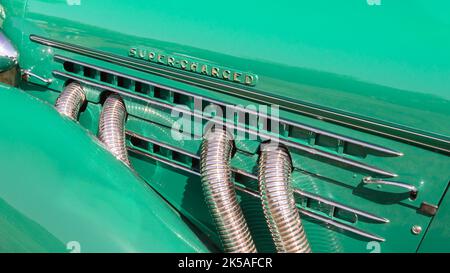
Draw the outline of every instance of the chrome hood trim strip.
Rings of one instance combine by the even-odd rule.
[[[297,205],[300,213],[306,216],[321,222],[341,229],[351,233],[356,234],[365,238],[383,242],[386,240],[383,237],[367,232],[355,227],[351,226],[321,215],[309,209],[302,208],[301,206]],[[196,176],[200,176],[200,173],[191,169],[158,156],[152,155],[131,147],[127,147],[128,151],[157,161],[169,166],[189,173]],[[235,189],[248,194],[254,197],[259,199],[260,197],[257,192],[239,185],[235,184]],[[347,208],[352,212],[357,212],[365,216],[370,216],[372,215],[352,208]],[[386,223],[389,220],[384,220],[380,222]],[[375,220],[379,220],[380,217],[376,216]],[[374,219],[371,217],[369,217],[369,219]]]
[[[384,123],[350,115],[345,113],[324,109],[318,106],[284,100],[269,95],[265,92],[251,88],[244,88],[229,84],[215,81],[196,75],[194,76],[183,74],[165,67],[128,58],[104,52],[53,40],[35,35],[30,35],[30,40],[40,44],[68,51],[126,67],[132,69],[153,74],[185,83],[253,100],[265,104],[271,103],[280,105],[280,108],[312,117],[339,124],[349,127],[396,139],[405,142],[446,153],[450,155],[450,139],[442,138],[408,128],[401,128],[393,124]]]
[[[309,147],[305,145],[288,140],[281,139],[277,139],[278,142],[293,148],[307,153],[313,155],[328,159],[332,161],[337,162],[376,174],[388,177],[397,177],[398,175],[389,171],[386,171],[373,166],[368,165],[364,163],[356,161],[352,159],[346,158],[324,151]],[[84,79],[80,77],[57,71],[53,71],[53,75],[56,76],[74,80],[87,85],[116,93],[123,96],[143,101],[152,105],[172,110],[176,107],[166,103],[153,100],[146,97],[130,93],[104,84],[100,84],[93,81]],[[257,132],[250,129],[246,129],[239,126],[231,125],[227,125],[231,129],[246,132],[260,137],[266,139],[274,139],[273,135],[268,134],[261,132]],[[226,125],[220,122],[213,118],[208,118],[197,113],[181,109],[176,109],[180,112],[191,115],[194,117],[202,119],[219,124]]]

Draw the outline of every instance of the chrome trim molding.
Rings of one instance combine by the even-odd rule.
[[[382,242],[386,241],[385,240],[385,239],[377,235],[366,232],[359,229],[346,224],[335,221],[329,218],[327,218],[323,216],[312,212],[313,211],[306,210],[302,208],[298,208],[302,214],[322,222],[333,226],[350,232],[361,236],[366,238]]]
[[[308,154],[318,156],[324,158],[350,166],[375,174],[388,177],[395,177],[398,176],[394,173],[387,171],[350,159],[339,156],[334,154],[309,147],[308,146],[291,141],[277,138],[275,136],[262,132],[258,132],[248,128],[244,128],[230,124],[226,124],[213,118],[206,117],[194,111],[189,111],[179,108],[175,109],[181,113],[189,115],[201,119],[212,122],[219,125],[227,125],[229,129],[235,130],[246,133],[258,136],[263,139],[272,140],[272,139],[289,147],[308,153]],[[75,80],[81,83],[112,92],[119,94],[123,96],[143,101],[147,103],[158,107],[162,107],[170,110],[174,110],[175,106],[166,103],[153,100],[143,96],[138,95],[102,84],[76,76],[71,75],[67,73],[57,71],[53,71],[54,76],[65,77],[63,78]]]
[[[128,130],[126,130],[126,135],[145,141],[173,151],[187,156],[198,160],[200,159],[200,156],[196,154],[191,153],[173,146],[169,145],[159,141],[145,137]]]
[[[329,205],[333,207],[340,208],[347,211],[371,220],[382,223],[389,223],[389,219],[382,217],[377,216],[367,212],[352,208],[340,203],[321,197],[315,194],[295,189],[294,192],[299,195]],[[178,148],[153,139],[148,138],[127,130],[126,133],[129,136],[151,143],[187,156],[196,159],[201,159],[197,154],[190,153]],[[239,169],[233,168],[232,169],[233,172],[247,177],[253,180],[258,180],[258,177],[255,175]],[[188,168],[187,169],[194,171]]]
[[[176,93],[188,96],[221,106],[228,107],[231,109],[245,113],[256,115],[264,119],[271,119],[281,124],[285,124],[300,129],[308,131],[321,135],[328,136],[341,141],[354,144],[370,150],[379,152],[388,156],[403,156],[403,153],[394,150],[389,148],[348,137],[321,129],[316,128],[286,119],[281,119],[270,117],[264,114],[258,113],[258,112],[233,105],[204,96],[200,96],[190,92],[164,85],[151,81],[135,77],[118,72],[93,65],[55,54],[54,59],[58,61],[73,63],[84,67],[88,67],[96,70],[102,72],[140,82]]]
[[[300,213],[311,218],[330,225],[361,236],[370,239],[382,242],[386,241],[385,239],[377,235],[372,234],[346,224],[341,223],[333,220],[298,206]],[[238,185],[235,187],[240,191],[248,194],[256,198],[260,198],[259,194],[256,192]]]
[[[450,140],[431,135],[424,132],[416,132],[408,128],[401,128],[397,126],[368,120],[361,117],[356,117],[349,114],[323,109],[317,106],[274,98],[262,91],[251,88],[243,88],[228,84],[221,83],[199,76],[186,75],[165,67],[159,66],[104,52],[53,40],[35,35],[30,35],[30,40],[40,44],[68,51],[137,70],[176,80],[185,83],[217,91],[231,94],[235,96],[250,98],[261,103],[274,103],[279,105],[284,109],[294,112],[314,117],[319,117],[324,120],[391,138],[416,145],[446,153],[450,153]]]
[[[397,187],[405,189],[409,191],[411,200],[412,199],[416,199],[418,194],[418,189],[413,185],[406,183],[402,182],[390,181],[386,181],[386,180],[369,177],[364,177],[362,180],[364,184],[370,184],[385,185]]]
[[[53,79],[47,78],[42,77],[34,73],[29,69],[21,69],[22,77],[23,78],[26,80],[29,80],[30,77],[35,78],[40,81],[47,85],[51,84],[53,81]]]
[[[361,236],[368,239],[384,242],[385,239],[377,235],[375,235],[354,227],[323,216],[317,213],[297,205],[300,213],[306,216],[321,222]],[[182,170],[194,175],[200,177],[200,173],[193,170],[180,164],[175,163],[168,160],[162,157],[153,155],[139,150],[131,147],[127,147],[128,151],[157,161],[174,168]],[[240,191],[248,194],[256,198],[260,199],[259,194],[255,191],[249,189],[236,184],[235,185],[236,189]],[[349,208],[349,211],[354,210],[356,209]],[[362,214],[372,215],[364,212]],[[346,208],[345,206],[342,208]]]
[[[295,193],[300,195],[317,201],[331,206],[333,207],[342,209],[353,213],[359,216],[382,223],[389,223],[390,221],[389,219],[382,217],[377,216],[357,209],[352,208],[340,203],[323,198],[315,194],[309,193],[298,189],[294,189]]]

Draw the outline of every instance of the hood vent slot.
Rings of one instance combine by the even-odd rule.
[[[297,203],[301,213],[304,215],[333,226],[364,237],[371,240],[384,241],[384,238],[364,231],[357,228],[351,225],[355,225],[359,216],[379,223],[389,223],[388,219],[374,215],[370,213],[346,206],[337,202],[323,198],[314,194],[302,191],[296,189],[295,192],[303,201]],[[197,155],[185,152],[176,148],[155,140],[149,139],[129,131],[126,132],[128,142],[128,150],[133,153],[158,161],[177,169],[188,172],[197,176],[201,176],[198,168],[200,159]],[[259,196],[256,189],[250,189],[243,186],[239,181],[239,177],[244,177],[248,179],[258,179],[255,175],[233,168],[234,178],[236,183],[236,189],[259,199]],[[326,207],[330,213],[324,214],[322,210],[318,209],[314,204],[318,204],[322,207]]]
[[[65,72],[55,71],[53,75],[75,80],[126,96],[134,98],[156,106],[172,110],[177,104],[181,103],[190,109],[189,113],[195,116],[193,100],[197,99],[201,100],[205,106],[209,104],[217,105],[224,110],[228,107],[250,114],[255,114],[267,124],[271,123],[270,117],[219,101],[193,94],[183,90],[176,89],[153,82],[126,75],[60,56],[56,54],[55,59],[63,63]],[[356,159],[363,159],[369,154],[382,157],[400,157],[402,153],[389,148],[351,138],[306,125],[283,119],[277,119],[280,129],[279,141],[289,147],[305,153],[324,158],[339,165],[347,165],[358,169],[371,176],[390,177],[397,177],[395,173],[365,164]],[[275,137],[270,131],[264,130],[257,131],[248,124],[237,123],[233,122],[236,130],[241,130],[251,134],[258,135],[263,138],[270,139]],[[281,131],[289,132],[284,135]],[[200,115],[201,119],[207,119]]]
[[[115,93],[144,102],[152,106],[170,111],[180,104],[188,107],[190,114],[194,113],[194,101],[198,99],[202,101],[202,106],[213,104],[225,109],[231,107],[247,114],[255,114],[254,112],[213,99],[161,84],[127,75],[58,55],[54,58],[63,65],[65,71],[52,71],[55,76],[78,81],[87,85]],[[363,162],[369,155],[376,157],[400,157],[402,153],[389,148],[345,136],[289,120],[283,119],[277,119],[280,129],[279,141],[291,149],[300,151],[315,156],[322,157],[335,164],[338,168],[348,166],[376,177],[396,177],[394,173],[367,164]],[[380,224],[389,223],[388,219],[330,200],[309,192],[295,189],[297,205],[302,214],[330,226],[350,232],[371,240],[384,241],[382,237],[363,230],[357,227],[360,220],[365,219],[371,222]],[[199,155],[189,152],[153,138],[149,138],[131,131],[126,131],[129,152],[157,161],[173,168],[199,176]],[[235,183],[237,190],[259,199],[256,189],[247,187],[245,181],[258,179],[255,174],[238,168],[233,168]],[[235,129],[244,129],[248,132],[261,135],[248,124],[239,122],[234,122]],[[271,129],[268,125],[261,134],[267,138],[273,137]],[[266,124],[270,124],[270,117],[258,115],[260,119],[267,119]],[[296,167],[295,172],[309,172]]]

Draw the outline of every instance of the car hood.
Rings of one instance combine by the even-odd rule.
[[[256,2],[232,0],[225,2],[198,1],[194,4],[180,1],[106,1],[62,0],[57,1],[29,0],[25,10],[23,36],[24,42],[32,35],[39,35],[46,38],[127,58],[131,48],[149,48],[254,75],[258,80],[252,85],[225,83],[235,88],[220,91],[262,98],[294,110],[301,108],[313,115],[322,116],[330,115],[336,120],[352,117],[347,123],[383,124],[406,131],[422,133],[450,144],[450,50],[450,19],[444,11],[450,10],[450,2],[438,1],[431,4],[420,1],[411,1],[406,5],[400,2],[376,5],[368,1],[277,1],[261,5]],[[221,79],[210,79],[220,83]],[[182,70],[181,74],[190,74]]]

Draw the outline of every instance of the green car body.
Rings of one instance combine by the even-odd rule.
[[[277,105],[281,122],[276,134],[288,143],[294,168],[292,179],[304,227],[313,252],[450,252],[450,194],[447,190],[450,180],[450,32],[449,2],[445,1],[334,1],[278,1],[274,2],[246,1],[211,2],[155,1],[14,0],[0,2],[0,27],[18,51],[18,66],[7,72],[13,86],[0,86],[0,111],[2,118],[0,140],[0,252],[65,252],[70,242],[79,242],[82,252],[200,252],[221,251],[221,245],[203,197],[200,178],[196,173],[201,139],[177,140],[170,133],[176,119],[163,105],[181,105],[192,110],[198,97],[228,105]],[[126,124],[133,172],[107,152],[95,138],[105,90],[122,94],[129,115]],[[259,253],[274,252],[274,246],[265,222],[260,200],[246,191],[236,191]],[[77,122],[61,117],[53,108],[56,99],[69,81],[78,81],[87,89],[87,102]],[[244,173],[257,175],[258,148],[263,139],[237,141],[231,167]],[[245,176],[235,175],[235,183],[242,188],[257,192],[257,182]],[[364,183],[371,176],[375,184]]]

